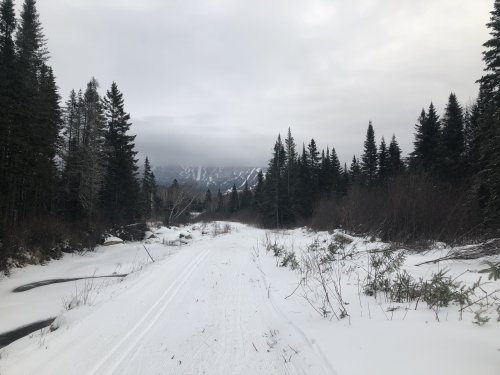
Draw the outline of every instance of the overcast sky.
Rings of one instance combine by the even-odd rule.
[[[451,91],[455,92],[463,104],[468,103],[477,95],[475,80],[482,75],[481,46],[489,36],[485,27],[494,0],[140,0],[39,0],[38,6],[58,84],[64,101],[72,88],[83,88],[91,76],[98,78],[103,94],[114,79],[124,94],[126,107],[133,119],[132,131],[137,134],[136,143],[141,155],[148,154],[154,165],[266,165],[278,132],[284,134],[290,126],[298,143],[315,138],[320,147],[335,146],[342,161],[350,161],[353,154],[360,155],[369,119],[373,122],[378,143],[382,135],[389,139],[394,132],[405,152],[411,151],[414,124],[422,107],[427,107],[432,99],[441,113]]]

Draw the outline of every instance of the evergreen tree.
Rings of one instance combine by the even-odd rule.
[[[495,104],[496,109],[500,103],[500,57],[500,6],[500,0],[494,0],[494,8],[491,12],[490,20],[487,24],[490,32],[491,38],[483,44],[485,50],[483,53],[483,60],[486,66],[484,70],[486,73],[481,77],[479,81],[481,88],[486,93],[486,96]]]
[[[39,74],[38,102],[39,108],[36,115],[36,121],[39,125],[35,131],[35,136],[33,142],[37,145],[38,153],[35,166],[40,175],[36,179],[39,184],[37,188],[38,204],[37,210],[40,212],[52,212],[52,200],[55,196],[56,185],[58,174],[55,161],[59,146],[61,143],[60,135],[62,128],[62,111],[60,107],[60,98],[53,73],[51,68],[43,64],[40,69]]]
[[[355,156],[354,155],[351,163],[349,172],[350,178],[353,183],[358,183],[361,181],[362,173],[361,167]]]
[[[56,144],[49,142],[52,135],[51,124],[44,122],[48,119],[43,116],[44,106],[43,96],[50,80],[46,64],[48,56],[45,46],[45,39],[34,0],[25,0],[23,4],[19,26],[17,30],[15,42],[17,53],[15,79],[16,90],[15,123],[10,130],[10,137],[12,161],[12,170],[16,172],[16,176],[11,176],[11,182],[9,189],[13,195],[10,201],[18,222],[27,216],[40,215],[48,211],[47,203],[53,201],[46,189],[54,185],[54,161],[52,155],[55,155]],[[43,91],[40,84],[45,84]],[[58,96],[56,91],[53,96]]]
[[[298,167],[298,177],[297,200],[297,211],[298,215],[304,218],[308,217],[312,215],[314,199],[314,191],[317,189],[313,187],[311,168],[310,165],[310,156],[303,144],[303,148],[301,156]]]
[[[80,146],[81,141],[82,119],[83,116],[82,111],[82,103],[81,90],[77,96],[75,90],[72,90],[68,99],[65,104],[63,115],[64,123],[63,135],[64,139],[64,153],[63,155],[66,159],[70,153],[74,150],[74,146]]]
[[[64,166],[62,177],[62,185],[60,195],[60,203],[66,216],[74,221],[83,215],[83,211],[80,199],[80,195],[82,164],[81,158],[82,152],[82,139],[81,139],[83,119],[83,99],[81,89],[77,95],[73,89],[65,106],[63,118],[64,120],[64,129],[62,133],[64,138],[63,156]]]
[[[241,199],[240,202],[240,208],[243,209],[248,209],[252,207],[252,200],[253,198],[252,193],[248,185],[248,181],[246,179],[244,186]]]
[[[345,162],[341,173],[341,177],[340,184],[338,190],[341,195],[345,195],[347,193],[349,186],[349,171]]]
[[[469,169],[471,166],[471,162],[478,159],[478,156],[474,154],[475,150],[474,151],[475,141],[478,137],[480,128],[481,115],[480,104],[480,100],[479,98],[470,106],[466,107],[464,118],[464,146],[465,158],[468,164]]]
[[[108,127],[105,138],[105,143],[106,161],[103,185],[101,192],[101,202],[105,216],[114,222],[118,221],[129,222],[133,220],[137,215],[139,192],[136,176],[137,168],[135,157],[137,153],[134,149],[134,142],[135,136],[127,135],[130,127],[130,115],[124,111],[124,104],[123,95],[118,89],[117,85],[113,82],[104,99],[105,115]]]
[[[342,168],[335,149],[336,148],[332,147],[330,155],[331,165],[332,171],[334,178],[334,179],[341,175],[342,171]]]
[[[203,205],[206,211],[211,212],[212,210],[212,194],[209,188],[208,190],[206,191]]]
[[[261,213],[263,212],[264,198],[264,176],[262,170],[259,170],[257,177],[257,183],[255,189],[253,204],[253,208],[258,212]]]
[[[284,146],[279,135],[275,144],[272,158],[269,163],[268,169],[266,173],[264,188],[264,198],[261,210],[264,216],[264,221],[269,224],[279,227],[283,224],[283,220],[287,219],[284,215],[285,204],[287,203],[287,198],[286,191],[287,187],[285,178],[286,162],[286,156]]]
[[[291,129],[289,127],[287,137],[285,140],[285,155],[287,163],[286,175],[287,183],[287,194],[289,197],[292,196],[294,175],[297,157],[296,146],[293,137],[291,133]]]
[[[298,195],[297,191],[298,187],[298,156],[294,139],[289,127],[287,137],[285,140],[285,148],[286,166],[285,177],[287,186],[286,191],[284,213],[285,221],[294,222],[298,209]]]
[[[395,135],[393,135],[388,149],[389,159],[388,168],[389,166],[388,174],[392,176],[396,175],[403,171],[403,163],[401,159],[401,150],[397,142]]]
[[[16,26],[16,22],[13,0],[4,0],[0,2],[0,223],[13,222],[12,214],[15,208],[9,205],[12,200],[14,185],[14,178],[15,173],[13,161],[14,155],[12,133],[15,128],[17,102],[16,97],[17,83],[16,76],[17,72],[15,63],[15,47],[13,37]]]
[[[312,214],[313,208],[313,203],[317,201],[319,197],[320,193],[320,177],[321,167],[320,162],[321,158],[314,139],[311,140],[307,148],[308,152],[307,151],[308,158],[307,163],[304,167],[308,168],[304,172],[309,173],[309,183],[307,186],[306,194],[310,194],[310,201],[308,209],[311,212],[308,215]]]
[[[411,164],[413,168],[421,168],[430,171],[434,170],[437,164],[440,133],[440,121],[434,106],[431,102],[427,115],[423,109],[419,118],[419,122],[416,126],[416,130],[414,144],[414,150],[411,156]]]
[[[322,150],[321,157],[320,169],[319,178],[319,189],[322,194],[329,196],[332,189],[333,182],[330,155],[329,149],[327,147],[327,153],[325,154],[324,150]]]
[[[86,90],[83,96],[82,107],[83,121],[81,135],[81,145],[78,151],[80,182],[78,192],[78,199],[83,215],[89,218],[93,218],[97,212],[98,195],[101,190],[103,180],[104,168],[104,161],[107,157],[104,152],[106,121],[102,104],[101,98],[97,90],[99,86],[97,79],[93,78],[88,82]]]
[[[378,158],[378,176],[379,180],[384,181],[388,176],[390,172],[390,156],[389,151],[387,148],[384,137],[382,137],[381,143],[379,147]]]
[[[224,198],[219,188],[217,195],[217,212],[221,212],[224,211]]]
[[[377,148],[375,142],[375,136],[373,126],[370,120],[367,131],[366,139],[364,143],[364,152],[361,158],[361,169],[363,178],[368,185],[370,185],[375,182],[377,175]]]
[[[151,166],[147,157],[146,157],[144,162],[144,166],[143,177],[141,183],[141,211],[142,216],[146,219],[150,219],[154,213],[156,193],[156,182],[154,174],[152,171]]]
[[[464,118],[463,111],[454,93],[451,93],[445,111],[442,121],[442,128],[440,142],[440,161],[441,176],[455,180],[463,176],[463,161],[465,149],[464,130]]]
[[[308,165],[311,177],[312,183],[317,187],[319,182],[320,162],[321,158],[314,139],[311,140],[308,146],[308,151],[307,155],[309,156]]]
[[[229,207],[230,213],[234,213],[238,211],[240,207],[239,202],[238,192],[234,183],[232,189],[229,199]]]
[[[473,142],[473,158],[472,163],[477,172],[477,179],[475,186],[478,201],[487,225],[493,228],[500,228],[500,222],[500,110],[500,0],[495,0],[493,10],[487,26],[490,32],[490,39],[484,43],[483,61],[485,62],[485,73],[479,81],[480,85],[480,93],[478,101],[480,113],[479,126],[476,137]]]

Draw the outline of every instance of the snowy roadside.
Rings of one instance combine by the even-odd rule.
[[[467,374],[476,373],[497,375],[500,368],[500,326],[495,295],[487,295],[500,288],[500,281],[487,280],[487,275],[478,273],[486,259],[460,260],[415,265],[445,256],[449,250],[440,243],[425,253],[408,253],[384,243],[341,233],[313,232],[303,229],[270,232],[234,223],[169,229],[161,227],[145,245],[157,263],[151,262],[141,243],[115,244],[81,256],[68,256],[44,266],[27,267],[0,281],[0,333],[30,321],[57,316],[53,333],[47,327],[0,350],[0,374],[57,373],[121,373],[294,374]],[[10,293],[18,285],[51,278],[103,275],[114,272],[130,273],[128,277],[115,279],[94,279],[91,287],[88,280],[44,286],[20,293]],[[63,302],[88,289],[91,301],[67,310]],[[433,289],[426,283],[441,272],[440,288]],[[448,304],[429,307],[433,293],[437,292],[436,301],[448,300]],[[454,301],[465,296],[461,306]]]
[[[107,241],[115,244],[97,247],[95,251],[83,253],[65,254],[61,259],[51,261],[44,265],[30,265],[22,268],[12,269],[11,276],[7,277],[0,274],[0,334],[17,328],[30,323],[55,317],[67,310],[68,306],[75,298],[82,297],[86,292],[89,299],[87,305],[95,305],[107,300],[114,294],[119,292],[124,277],[99,278],[102,276],[127,275],[129,280],[139,277],[138,271],[152,272],[151,260],[141,242],[121,243],[111,238]],[[190,234],[188,230],[174,227],[170,228],[161,227],[155,230],[153,237],[145,241],[144,244],[154,259],[160,261],[165,259],[179,251],[180,240]],[[74,278],[85,278],[87,277],[97,277],[93,279],[84,279],[48,285],[18,293],[13,293],[14,289],[21,286],[46,280]],[[191,241],[202,236],[198,230],[191,234]]]
[[[294,317],[290,323],[297,326],[318,346],[334,365],[338,374],[499,374],[500,367],[500,281],[487,280],[489,275],[477,272],[486,268],[485,260],[496,262],[500,260],[499,256],[468,260],[451,260],[435,263],[426,263],[447,255],[453,250],[439,243],[423,253],[409,252],[369,238],[353,237],[336,230],[333,234],[325,232],[311,232],[304,229],[297,229],[293,231],[267,232],[260,242],[260,256],[257,260],[266,276],[274,303],[284,316]],[[432,290],[438,298],[450,299],[447,305],[430,306],[421,298],[410,298],[402,285],[394,283],[405,275],[412,276],[408,284],[416,286],[421,279],[430,290],[431,278],[441,275],[440,284]],[[383,283],[391,283],[388,294],[380,290],[375,293],[366,287],[376,279],[374,264],[379,261],[378,272],[382,274],[386,265],[392,268],[378,279]],[[450,300],[458,293],[475,289],[461,305]],[[447,282],[456,285],[456,289],[447,289]],[[314,265],[320,267],[322,275],[314,271]],[[396,262],[401,262],[400,267],[393,267]],[[394,296],[395,289],[402,295]],[[389,261],[384,265],[384,255]],[[445,298],[440,294],[451,294]]]

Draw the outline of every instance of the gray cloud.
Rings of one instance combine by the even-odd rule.
[[[360,153],[368,120],[373,120],[377,138],[395,133],[406,151],[410,150],[414,124],[421,108],[432,100],[442,110],[450,92],[455,91],[462,102],[467,102],[475,96],[477,89],[474,82],[482,73],[481,45],[488,37],[486,27],[492,0],[359,0],[352,2],[337,0],[248,0],[176,1],[146,0],[43,0],[38,4],[61,93],[65,98],[71,88],[83,87],[90,76],[97,76],[104,90],[115,79],[125,96],[127,109],[133,116],[138,148],[142,154],[148,154],[155,164],[266,164],[276,135],[291,126],[298,144],[313,136],[322,148],[333,144],[344,161]]]

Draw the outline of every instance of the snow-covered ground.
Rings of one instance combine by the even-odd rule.
[[[460,313],[458,304],[431,309],[422,301],[395,303],[382,292],[370,297],[363,292],[367,274],[373,273],[373,256],[380,256],[389,245],[367,239],[298,229],[292,231],[270,232],[239,224],[219,224],[155,230],[155,237],[143,243],[128,243],[99,247],[96,252],[68,256],[43,266],[32,266],[14,270],[12,276],[0,280],[0,333],[40,320],[57,317],[51,328],[41,330],[0,349],[0,374],[340,374],[491,374],[500,375],[500,325],[492,295]],[[415,265],[442,256],[449,250],[438,246],[433,251],[405,256],[401,267],[416,278],[428,279],[444,267],[455,281],[471,287],[482,274],[481,289],[474,296],[478,299],[500,288],[500,281],[488,282],[487,275],[476,272],[486,267],[479,260]],[[112,275],[129,274],[123,277],[89,279],[43,286],[19,293],[12,293],[13,289],[25,284],[49,279]],[[293,250],[300,269],[279,266]],[[490,319],[483,325],[472,324],[478,317]],[[157,262],[152,263],[142,244]],[[315,274],[314,265],[318,265],[321,272]],[[320,281],[325,280],[326,295]],[[279,250],[279,258],[273,255],[275,249]]]

